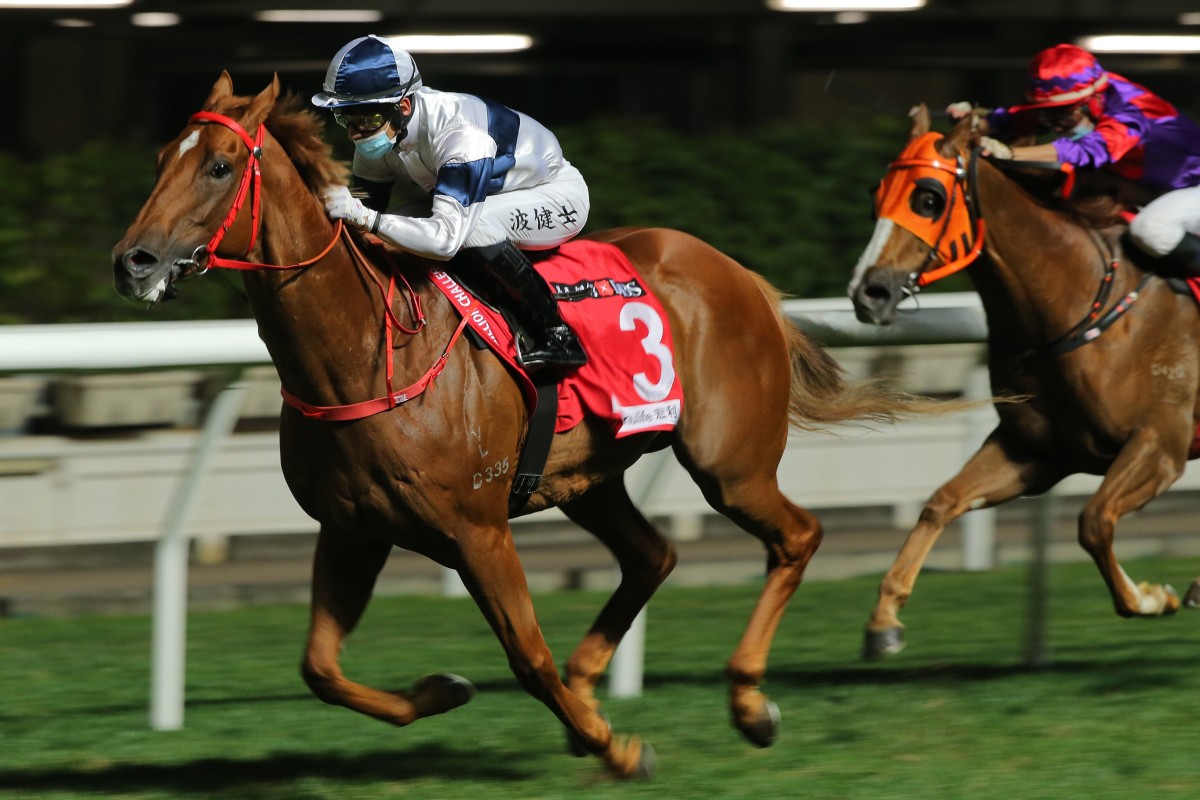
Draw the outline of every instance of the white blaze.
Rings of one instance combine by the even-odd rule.
[[[198,144],[199,136],[199,131],[198,129],[194,131],[180,143],[179,148],[178,156],[181,157],[187,152]]]
[[[881,218],[876,221],[876,225],[871,239],[855,267],[852,278],[848,288],[848,293],[852,298],[866,270],[878,263],[879,256],[891,235],[894,224],[889,218]]]

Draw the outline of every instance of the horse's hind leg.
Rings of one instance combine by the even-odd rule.
[[[581,497],[561,507],[569,518],[594,535],[614,554],[621,572],[621,582],[565,665],[568,687],[593,708],[599,707],[594,691],[620,642],[636,617],[671,571],[676,563],[675,547],[634,507],[620,477],[591,489]]]
[[[525,690],[548,707],[587,751],[600,756],[612,772],[620,777],[647,776],[653,773],[653,751],[634,737],[615,736],[604,718],[586,701],[572,692],[559,677],[553,658],[539,628],[523,571],[509,530],[476,529],[459,531],[457,539],[460,557],[459,571],[464,583],[504,647],[511,669]]]
[[[1162,432],[1152,429],[1141,429],[1126,443],[1108,471],[1098,491],[1087,503],[1079,518],[1079,541],[1092,557],[1109,587],[1116,612],[1122,616],[1156,616],[1175,613],[1180,607],[1180,600],[1173,587],[1147,583],[1135,584],[1118,562],[1112,547],[1117,520],[1129,512],[1141,507],[1170,487],[1183,472],[1185,444],[1174,448],[1181,456],[1172,459],[1162,441]]]
[[[712,507],[764,542],[767,552],[767,562],[765,583],[742,636],[726,668],[730,685],[730,706],[734,724],[755,745],[765,747],[771,745],[778,733],[779,713],[777,706],[762,693],[760,686],[764,676],[771,644],[787,603],[801,582],[805,568],[821,542],[823,531],[818,519],[808,511],[790,502],[780,491],[774,474],[753,471],[736,478],[725,472],[715,475],[693,470],[693,474]],[[778,459],[764,458],[763,463],[777,464]],[[750,443],[746,451],[762,453]]]
[[[777,390],[777,413],[765,402],[747,414],[745,400],[728,392],[711,391],[697,398],[707,404],[695,419],[722,419],[722,425],[684,427],[674,447],[677,458],[689,472],[712,507],[764,543],[767,551],[766,579],[747,626],[726,668],[731,689],[730,704],[734,724],[752,743],[764,747],[773,743],[778,731],[779,711],[760,689],[772,640],[788,601],[800,583],[806,566],[822,541],[822,527],[814,515],[790,502],[779,490],[776,473],[786,442],[786,395]],[[741,386],[745,383],[730,379],[728,386]]]
[[[695,352],[704,354],[680,364],[689,403],[677,432],[673,450],[713,508],[762,541],[767,551],[766,580],[743,634],[726,667],[730,686],[730,704],[734,725],[757,746],[769,746],[777,736],[779,711],[760,689],[772,640],[782,615],[822,537],[822,527],[814,515],[790,502],[779,490],[776,474],[787,442],[792,371],[789,367],[789,343],[786,327],[763,309],[763,313],[749,314],[738,322],[736,335],[715,334],[692,342]],[[728,331],[723,320],[711,320],[711,331]]]
[[[904,648],[904,628],[899,619],[899,612],[909,598],[918,575],[932,548],[945,527],[970,510],[994,506],[1032,491],[1044,490],[1060,479],[1061,474],[1035,461],[1017,458],[1003,446],[997,433],[993,433],[952,479],[937,489],[924,506],[917,525],[908,536],[896,558],[881,582],[877,602],[866,627],[863,658],[874,661]]]
[[[390,552],[391,544],[383,540],[359,538],[323,526],[319,535],[314,562],[310,631],[302,666],[302,675],[313,693],[324,702],[345,707],[396,725],[406,725],[420,718],[442,713],[468,702],[474,689],[463,679],[450,675],[430,676],[419,681],[410,692],[386,692],[355,683],[344,676],[339,663],[339,656],[346,638],[358,623],[371,596],[376,579]]]

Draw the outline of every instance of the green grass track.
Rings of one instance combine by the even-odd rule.
[[[490,800],[552,798],[668,798],[983,800],[1196,799],[1200,790],[1200,612],[1163,620],[1123,620],[1113,614],[1106,590],[1090,564],[1052,567],[1049,618],[1050,665],[1037,670],[1025,667],[1026,572],[1015,568],[980,574],[925,574],[905,614],[910,648],[882,664],[860,663],[861,627],[874,600],[876,580],[871,578],[802,584],[777,635],[765,688],[784,713],[782,732],[773,748],[758,751],[729,725],[723,671],[758,588],[664,588],[649,609],[644,697],[605,704],[616,730],[643,735],[658,751],[659,771],[654,782],[622,783],[608,778],[598,760],[568,757],[562,730],[550,712],[519,689],[494,638],[469,600],[413,597],[377,599],[347,648],[343,662],[350,676],[380,688],[402,688],[429,671],[452,671],[472,679],[480,693],[463,709],[400,730],[315,700],[297,675],[308,610],[302,607],[273,607],[191,615],[189,622],[186,720],[180,732],[153,732],[148,725],[150,623],[147,617],[0,620],[0,798],[287,798],[398,798]],[[602,602],[601,594],[581,592],[536,596],[542,627],[560,665]],[[1200,561],[1129,561],[1134,580],[1172,581],[1181,591],[1200,570]]]

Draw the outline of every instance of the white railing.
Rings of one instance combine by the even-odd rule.
[[[781,486],[797,502],[815,507],[920,503],[938,482],[952,475],[995,422],[986,409],[964,421],[911,424],[892,431],[847,438],[794,436],[780,468]],[[242,367],[270,363],[252,320],[231,321],[0,327],[0,373],[83,371],[209,366]],[[151,723],[158,730],[182,727],[188,543],[202,490],[212,462],[237,419],[245,388],[235,380],[210,407],[190,458],[158,524],[154,589],[154,630]],[[904,315],[894,327],[880,329],[855,322],[847,300],[787,301],[785,313],[826,345],[892,345],[980,342],[987,330],[976,294],[928,296],[921,315]],[[628,473],[629,492],[649,514],[689,519],[709,510],[693,483],[665,451],[644,459]],[[611,681],[614,693],[630,695],[640,691],[643,616],[614,659]],[[973,569],[990,566],[991,519],[977,511],[965,535],[964,563]],[[986,377],[977,370],[971,378],[972,391],[986,396]],[[864,480],[863,464],[872,464],[871,480]],[[916,451],[924,469],[910,469]]]

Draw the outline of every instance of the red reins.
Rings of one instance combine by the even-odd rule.
[[[215,123],[230,129],[245,143],[249,151],[246,167],[230,210],[207,244],[196,249],[193,260],[199,267],[197,274],[202,274],[212,267],[239,270],[288,270],[305,268],[323,259],[340,239],[345,243],[356,266],[367,274],[379,289],[384,305],[384,332],[386,355],[385,381],[387,392],[383,397],[352,404],[329,406],[317,406],[301,400],[281,386],[281,394],[286,402],[309,418],[336,421],[354,420],[389,410],[420,395],[442,371],[453,347],[461,335],[467,322],[465,317],[452,335],[442,354],[420,379],[405,389],[396,392],[392,387],[394,346],[393,330],[415,336],[426,324],[420,297],[393,263],[386,289],[341,221],[335,223],[333,237],[327,246],[314,257],[290,265],[276,265],[242,260],[248,256],[257,241],[260,224],[261,165],[265,126],[260,124],[253,139],[238,122],[227,116],[203,110],[192,115],[188,123]],[[240,259],[230,259],[217,255],[216,251],[244,206],[247,196],[252,196],[250,241]],[[391,309],[398,274],[405,285],[416,326],[410,330],[400,322]]]

